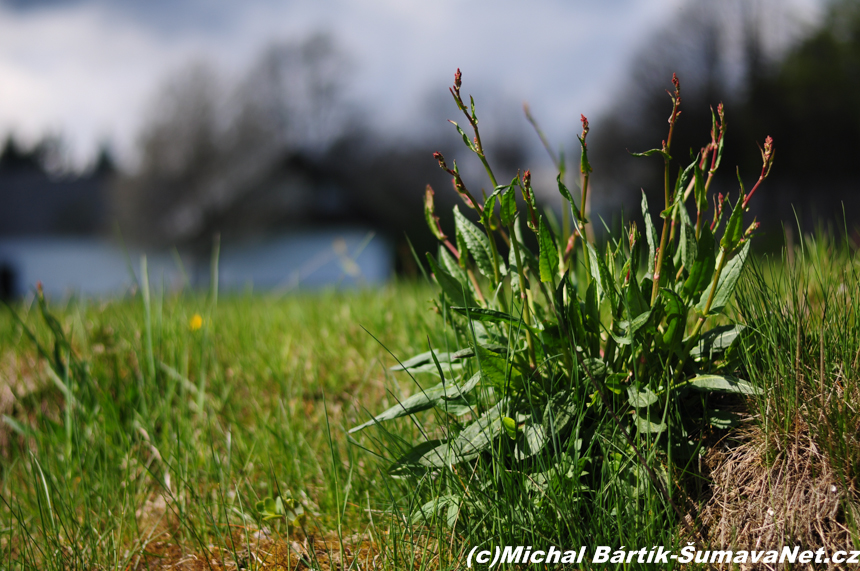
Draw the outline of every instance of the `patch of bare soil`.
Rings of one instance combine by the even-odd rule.
[[[303,538],[272,537],[265,529],[244,533],[249,530],[235,530],[229,548],[210,546],[203,548],[185,548],[168,540],[150,543],[129,569],[137,571],[149,570],[206,571],[239,571],[243,569],[265,571],[300,571],[311,569],[323,571],[347,569],[374,569],[379,567],[379,549],[365,537],[355,536],[344,538],[342,545],[336,536],[310,536]]]

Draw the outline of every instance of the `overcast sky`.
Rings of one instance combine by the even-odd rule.
[[[663,24],[685,9],[683,0],[339,0],[0,0],[0,137],[12,131],[28,142],[47,132],[63,134],[79,163],[92,156],[100,141],[110,141],[124,161],[133,156],[133,141],[146,105],[165,76],[193,60],[205,59],[219,66],[226,76],[240,73],[265,45],[277,40],[304,38],[318,31],[330,32],[354,63],[349,95],[377,124],[406,132],[432,90],[445,91],[457,66],[463,70],[467,93],[517,104],[527,99],[552,140],[571,142],[580,114],[598,116],[624,84],[624,75],[637,49]],[[815,0],[800,2],[811,7]]]

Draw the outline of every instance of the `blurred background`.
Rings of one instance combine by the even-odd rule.
[[[456,197],[431,153],[457,160],[471,188],[490,185],[447,119],[460,119],[447,90],[458,67],[463,70],[464,92],[475,96],[487,155],[503,181],[529,167],[545,208],[560,208],[553,163],[522,113],[526,101],[556,152],[577,163],[581,112],[591,120],[592,220],[603,218],[608,226],[637,216],[641,190],[662,201],[662,163],[627,154],[659,146],[666,134],[672,71],[681,77],[683,111],[672,147],[679,158],[709,142],[710,106],[725,102],[728,126],[727,149],[714,189],[737,194],[736,165],[748,186],[757,178],[761,162],[756,144],[772,134],[777,148],[775,171],[751,204],[771,248],[783,244],[783,223],[795,231],[830,225],[859,238],[854,225],[860,206],[855,158],[860,155],[860,2],[840,0],[650,0],[438,1],[353,0],[212,2],[199,0],[0,0],[0,294],[7,299],[28,293],[39,279],[50,293],[96,295],[122,292],[140,271],[141,254],[146,252],[150,277],[169,287],[206,286],[217,236],[220,282],[225,288],[282,291],[323,285],[378,284],[398,273],[409,277],[419,273],[409,242],[419,254],[437,247],[423,220],[423,189],[431,183],[444,224]]]

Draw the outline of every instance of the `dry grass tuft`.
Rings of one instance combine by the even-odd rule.
[[[706,463],[711,472],[713,493],[702,515],[712,545],[752,550],[775,549],[798,545],[803,549],[826,548],[829,552],[853,549],[850,529],[860,521],[860,503],[855,494],[844,489],[827,457],[814,440],[807,425],[799,420],[794,436],[787,438],[767,434],[758,426],[746,430],[740,437],[741,445],[729,450],[713,448],[706,458]]]

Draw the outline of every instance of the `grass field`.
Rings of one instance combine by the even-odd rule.
[[[144,559],[174,563],[186,556],[219,561],[213,569],[249,566],[248,543],[256,553],[287,529],[272,525],[264,532],[255,503],[263,498],[290,493],[305,506],[307,533],[331,537],[366,533],[370,515],[403,495],[381,476],[374,457],[347,443],[344,428],[366,418],[363,406],[376,407],[394,401],[389,392],[401,386],[385,372],[395,362],[387,350],[402,355],[436,337],[426,323],[430,288],[396,284],[378,291],[300,295],[278,299],[260,296],[222,298],[215,304],[206,296],[146,297],[139,292],[113,302],[58,301],[49,308],[66,341],[56,339],[34,300],[14,306],[23,326],[5,308],[0,323],[2,394],[2,514],[1,559],[16,568],[137,568]]]
[[[410,524],[421,499],[410,481],[393,479],[385,472],[392,458],[419,437],[420,424],[400,419],[388,433],[370,429],[349,437],[345,431],[416,391],[410,379],[387,371],[396,361],[448,342],[431,308],[435,287],[400,283],[377,291],[307,294],[285,297],[157,294],[144,285],[122,299],[108,302],[50,300],[43,309],[34,296],[0,314],[0,560],[6,569],[90,569],[445,568],[456,567],[458,555],[475,542],[494,539],[540,541],[542,537],[477,525],[464,529]],[[770,543],[859,548],[860,480],[860,260],[847,245],[821,238],[796,247],[791,260],[760,261],[746,271],[731,316],[753,330],[739,357],[748,380],[764,390],[758,398],[728,402],[743,420],[737,427],[707,433],[699,460],[709,477],[692,497],[714,543],[753,541],[767,525]],[[613,513],[603,512],[572,524],[582,542],[614,537],[679,542],[687,540],[677,520],[650,531],[622,529]],[[257,502],[281,496],[288,516],[265,520]],[[658,521],[644,514],[643,527]]]

